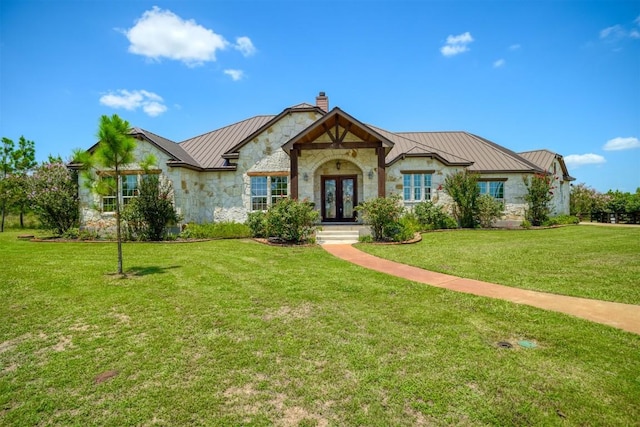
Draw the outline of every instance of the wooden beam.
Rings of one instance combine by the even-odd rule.
[[[300,152],[298,148],[290,150],[290,193],[289,195],[291,199],[298,199],[298,159]]]
[[[342,143],[344,140],[351,127],[352,123],[349,122],[345,128],[342,134],[339,138],[339,141]]]
[[[295,148],[302,150],[313,150],[332,149],[336,149],[367,148],[376,149],[381,147],[381,142],[341,142],[343,143],[337,142],[331,143],[299,143],[295,144]]]
[[[386,180],[385,158],[386,156],[384,147],[381,146],[377,148],[378,162],[378,197],[386,197],[386,188],[385,190]]]
[[[332,141],[332,142],[336,143],[337,141],[335,137],[334,137],[326,123],[323,123],[322,126],[325,131],[325,133],[327,133]]]

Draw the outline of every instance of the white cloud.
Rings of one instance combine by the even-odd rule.
[[[606,151],[616,151],[632,149],[636,148],[640,148],[640,139],[633,137],[617,137],[607,141],[608,142],[602,147]]]
[[[629,36],[630,37],[634,39],[639,39],[640,37],[640,33],[639,31],[634,29],[635,30],[630,31]]]
[[[244,78],[244,73],[242,70],[234,69],[226,69],[225,71],[224,69],[224,74],[229,75],[232,79],[234,81],[238,81]]]
[[[625,33],[624,30],[621,25],[613,25],[615,26],[608,27],[600,31],[600,38],[603,39],[619,38],[623,37]]]
[[[132,91],[124,90],[116,90],[108,93],[100,97],[100,104],[117,109],[123,109],[133,111],[142,108],[145,113],[151,117],[155,117],[167,111],[167,107],[163,103],[163,98],[156,94],[145,90],[136,90]]]
[[[510,46],[509,45],[509,50],[513,51],[518,50],[522,47],[521,46],[520,44],[514,44]]]
[[[450,34],[447,38],[446,43],[440,50],[443,55],[447,57],[452,56],[468,51],[469,49],[468,45],[475,40],[474,39],[469,32],[467,32],[454,36]]]
[[[229,44],[224,37],[198,24],[193,20],[185,20],[168,10],[163,10],[155,6],[150,10],[144,12],[141,18],[137,20],[134,26],[124,32],[130,43],[129,52],[157,60],[165,58],[181,61],[190,66],[200,65],[205,62],[216,60],[216,51],[226,49]]]
[[[493,63],[493,67],[495,68],[499,68],[504,66],[506,63],[507,62],[503,59],[498,59]]]
[[[601,164],[606,162],[606,160],[603,156],[591,153],[585,154],[575,154],[569,155],[564,157],[565,164],[569,167],[573,167],[577,168],[580,166],[594,164]]]
[[[249,37],[243,37],[245,36],[236,38],[236,43],[234,46],[234,48],[242,53],[242,55],[246,57],[251,56],[256,53],[256,49]]]

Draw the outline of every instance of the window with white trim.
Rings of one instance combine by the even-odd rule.
[[[280,200],[288,196],[288,176],[252,176],[250,184],[251,186],[250,192],[251,196],[251,210],[254,211],[266,210]]]
[[[418,202],[432,199],[431,198],[431,181],[432,175],[429,173],[403,173],[403,197],[405,202]]]
[[[504,181],[479,181],[477,184],[481,194],[488,194],[495,198],[496,200],[500,201],[504,201]]]
[[[119,192],[121,208],[127,205],[133,198],[138,196],[139,188],[139,181],[143,175],[141,174],[127,174],[120,176],[120,190]],[[102,196],[102,212],[109,213],[115,212],[116,208],[116,193],[115,188],[112,187],[109,193]]]

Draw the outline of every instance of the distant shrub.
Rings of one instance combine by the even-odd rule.
[[[78,226],[79,216],[79,204],[77,182],[76,176],[61,162],[45,163],[38,167],[31,177],[28,197],[34,211],[40,220],[44,228],[51,230],[58,235],[63,235],[68,229]]]
[[[532,226],[531,222],[528,220],[526,219],[522,221],[521,226],[521,227],[526,229],[530,229]]]
[[[550,218],[542,224],[546,226],[561,225],[566,225],[577,224],[581,221],[577,216],[569,215],[561,215]]]
[[[436,205],[430,201],[424,201],[414,206],[413,212],[419,224],[421,229],[425,230],[438,229],[446,229],[457,228],[458,225],[456,220],[444,211],[442,206]]]
[[[217,223],[195,224],[188,224],[181,234],[180,236],[184,238],[201,239],[221,239],[244,238],[251,236],[251,229],[245,224],[234,222],[219,222]]]
[[[480,226],[484,228],[490,228],[497,219],[501,217],[503,210],[503,204],[497,200],[492,196],[488,194],[483,194],[477,198],[477,213]]]

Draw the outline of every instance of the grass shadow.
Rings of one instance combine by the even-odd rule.
[[[135,266],[128,269],[125,273],[126,275],[137,276],[144,276],[154,274],[163,274],[172,269],[181,268],[181,266],[176,265],[167,267],[153,266],[149,266],[143,267]]]

